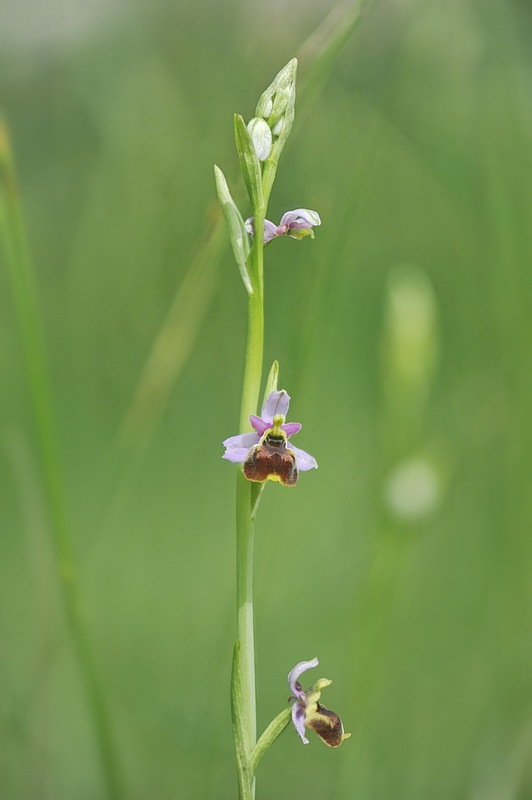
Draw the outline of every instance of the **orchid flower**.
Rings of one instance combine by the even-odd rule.
[[[262,482],[269,480],[277,481],[286,486],[293,486],[297,483],[299,472],[317,468],[317,462],[310,454],[288,443],[289,438],[301,430],[301,423],[285,422],[291,398],[285,390],[273,391],[264,402],[260,417],[252,415],[248,418],[255,432],[240,434],[226,439],[223,443],[225,448],[224,459],[237,463],[243,463],[243,473],[249,481]]]
[[[306,236],[314,237],[313,227],[321,224],[321,219],[317,212],[307,209],[297,209],[295,210],[286,212],[282,217],[278,226],[266,219],[264,222],[264,244],[268,243],[274,238],[286,235],[292,238],[300,240]],[[249,217],[245,222],[245,228],[247,232],[254,235],[254,217]]]
[[[323,678],[319,679],[307,692],[303,691],[299,678],[304,672],[319,665],[318,658],[308,661],[303,661],[297,664],[288,675],[288,681],[291,693],[292,709],[292,721],[303,743],[308,745],[309,741],[305,735],[305,727],[312,728],[329,747],[338,747],[352,734],[344,733],[343,724],[337,714],[319,703],[322,689],[330,685],[333,681]]]

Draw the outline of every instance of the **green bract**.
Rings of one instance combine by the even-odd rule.
[[[249,238],[244,226],[244,222],[238,209],[231,195],[224,175],[220,168],[215,165],[214,168],[217,193],[228,228],[231,243],[236,262],[239,268],[242,279],[248,293],[252,293],[252,286],[247,267],[247,259],[250,251]]]
[[[263,199],[262,192],[262,180],[260,163],[250,134],[241,115],[235,114],[234,119],[234,127],[236,147],[238,153],[242,175],[248,191],[249,198],[253,208],[261,208]]]

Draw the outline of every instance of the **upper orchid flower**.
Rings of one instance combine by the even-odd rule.
[[[322,689],[330,685],[332,681],[322,678],[317,681],[307,692],[303,691],[299,678],[307,670],[318,666],[318,659],[314,658],[310,661],[303,661],[297,664],[287,677],[291,693],[292,707],[292,720],[295,727],[304,744],[308,744],[309,740],[305,737],[305,727],[311,727],[328,746],[334,748],[340,746],[351,734],[345,733],[340,719],[336,713],[319,704]]]
[[[286,486],[293,486],[297,483],[299,471],[306,471],[318,466],[316,461],[312,456],[288,443],[290,437],[300,431],[302,424],[285,422],[290,401],[290,397],[285,390],[271,392],[263,406],[260,417],[251,415],[249,419],[255,432],[236,435],[226,439],[223,443],[226,449],[223,458],[236,463],[243,463],[243,473],[249,481],[262,482],[268,479],[277,481]]]
[[[264,222],[264,245],[277,237],[286,235],[299,240],[307,236],[314,238],[313,226],[317,226],[321,224],[321,220],[319,214],[314,211],[306,209],[297,209],[295,210],[286,212],[282,217],[278,226],[266,219]],[[245,222],[245,227],[248,233],[254,235],[253,217],[249,217]]]

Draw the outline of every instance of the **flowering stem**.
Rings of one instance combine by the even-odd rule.
[[[254,797],[253,778],[250,755],[255,745],[256,737],[255,661],[254,642],[253,575],[254,527],[250,514],[250,485],[240,471],[237,476],[237,621],[239,656],[237,667],[239,676],[233,674],[233,693],[238,692],[240,696],[232,703],[239,719],[234,719],[240,794],[241,800],[250,800]]]
[[[233,675],[233,693],[238,692],[240,697],[232,705],[240,719],[234,720],[240,794],[241,800],[252,800],[254,796],[254,781],[251,763],[251,755],[256,743],[255,651],[254,639],[253,584],[254,511],[252,500],[252,485],[239,470],[237,477],[236,497],[237,549],[237,625],[239,646],[238,683]],[[242,395],[240,429],[244,431],[249,428],[249,414],[256,414],[262,375],[264,319],[263,300],[263,235],[265,211],[258,207],[255,211],[256,229],[255,243],[250,256],[250,274],[253,290],[249,295],[248,308],[248,330]],[[240,735],[242,740],[239,744],[236,739]],[[240,743],[241,757],[237,756]]]
[[[256,239],[251,254],[250,274],[253,290],[248,299],[248,329],[243,387],[241,405],[240,427],[242,431],[250,429],[249,414],[256,414],[260,389],[262,370],[264,323],[263,296],[263,249],[262,240]],[[265,222],[262,221],[262,229]]]

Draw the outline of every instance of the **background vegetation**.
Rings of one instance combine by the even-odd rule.
[[[523,800],[532,796],[531,455],[532,116],[530,6],[517,0],[381,0],[372,4],[342,50],[312,73],[328,31],[310,38],[333,6],[323,0],[132,2],[7,1],[0,30],[0,92],[16,158],[47,346],[66,499],[89,635],[111,713],[129,799],[235,798],[228,686],[234,627],[234,470],[221,459],[221,439],[236,433],[245,326],[245,293],[216,219],[212,163],[236,176],[231,114],[251,116],[258,96],[288,59],[299,54],[302,97],[291,143],[284,155],[268,217],[302,206],[319,210],[323,221],[314,242],[276,241],[267,251],[267,361],[281,360],[281,385],[291,393],[293,418],[305,423],[298,444],[316,455],[321,469],[304,475],[295,491],[268,486],[258,525],[257,596],[259,721],[262,728],[287,700],[286,674],[298,660],[320,657],[320,673],[335,680],[324,701],[340,713],[353,738],[336,752],[314,739],[304,748],[293,731],[286,732],[259,767],[259,798],[362,798],[374,800]],[[0,255],[0,470],[0,795],[7,800],[91,800],[106,797],[88,707],[58,589],[50,520],[12,295],[4,253]]]

